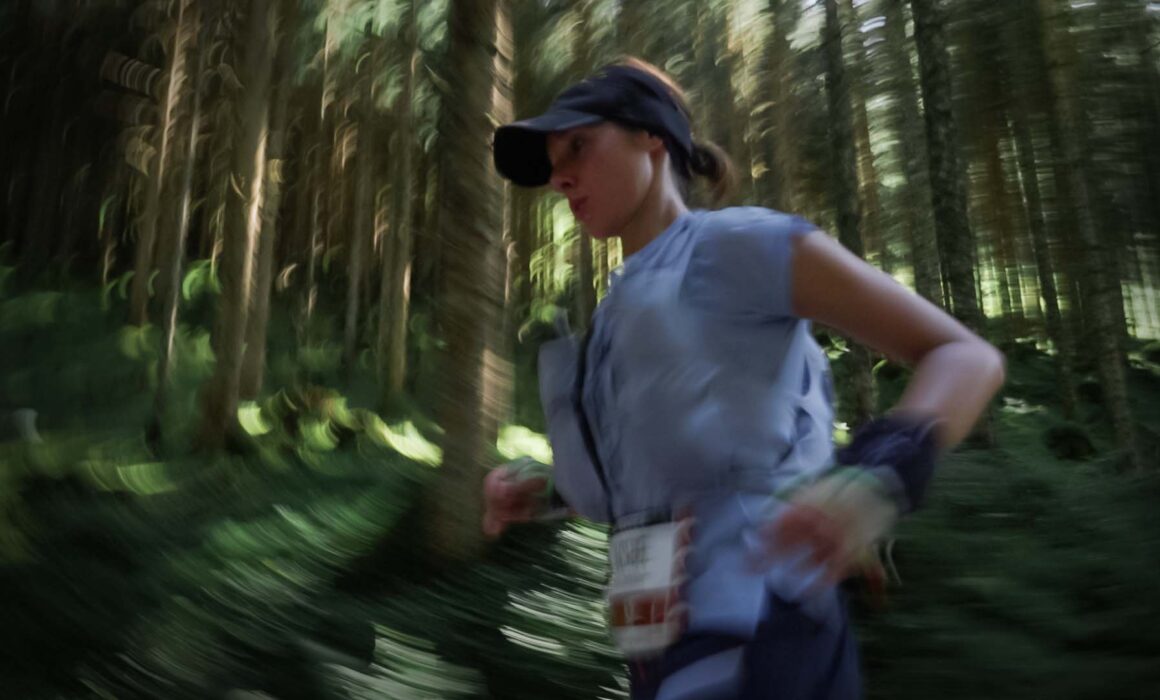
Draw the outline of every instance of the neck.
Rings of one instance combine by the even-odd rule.
[[[639,251],[663,232],[682,214],[689,210],[673,184],[667,181],[669,177],[657,177],[641,205],[627,224],[621,230],[619,234],[622,244],[623,255],[627,257]]]

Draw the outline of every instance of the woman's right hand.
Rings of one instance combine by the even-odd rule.
[[[536,518],[546,507],[546,492],[548,485],[548,479],[542,475],[531,474],[515,465],[507,465],[492,469],[485,478],[483,491],[485,512],[482,526],[486,537],[497,537],[503,533],[509,525],[528,522]]]

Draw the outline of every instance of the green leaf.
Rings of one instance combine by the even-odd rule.
[[[263,416],[261,407],[255,402],[251,401],[247,401],[238,406],[238,421],[242,428],[250,435],[254,436],[265,435],[271,431],[271,425],[267,422]]]
[[[300,425],[302,436],[306,446],[316,451],[331,451],[337,448],[338,441],[331,428],[329,421],[321,420],[304,420]]]

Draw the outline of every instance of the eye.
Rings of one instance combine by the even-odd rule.
[[[583,137],[576,135],[571,139],[570,146],[570,152],[574,155],[579,153],[585,143]]]

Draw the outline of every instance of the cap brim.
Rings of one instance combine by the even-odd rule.
[[[495,132],[493,144],[493,154],[495,166],[498,172],[514,184],[526,187],[535,187],[547,184],[551,174],[551,165],[547,154],[546,139],[547,134],[602,122],[604,117],[587,113],[569,110],[553,110],[539,116],[499,127]]]

